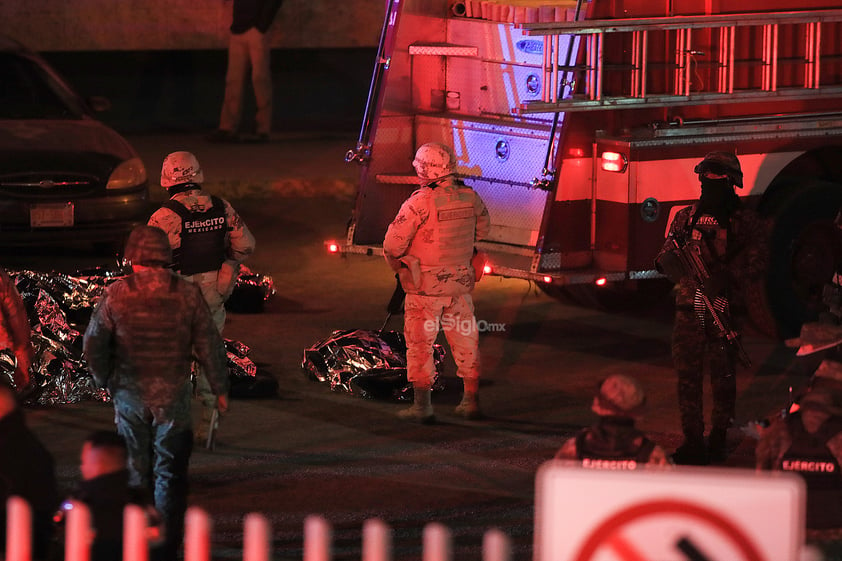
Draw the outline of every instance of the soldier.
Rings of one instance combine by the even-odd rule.
[[[646,400],[645,392],[637,380],[628,376],[616,374],[610,376],[601,382],[593,399],[591,410],[600,417],[596,424],[581,431],[574,437],[567,440],[557,453],[554,459],[565,459],[581,461],[584,467],[600,469],[634,469],[643,465],[665,466],[670,463],[663,449],[635,427],[636,420],[642,416]]]
[[[488,212],[480,196],[455,177],[457,160],[451,148],[440,143],[426,143],[417,150],[413,163],[421,185],[403,204],[387,231],[383,245],[385,258],[392,269],[396,271],[406,292],[404,330],[407,346],[407,376],[414,389],[414,404],[398,414],[403,418],[427,423],[435,421],[431,400],[431,388],[434,376],[433,343],[442,327],[450,345],[457,367],[457,375],[462,378],[464,386],[463,398],[455,410],[457,414],[469,419],[481,417],[478,399],[480,364],[477,329],[471,295],[477,276],[472,264],[476,240],[486,236],[491,225]]]
[[[666,242],[656,258],[656,267],[677,285],[674,327],[672,339],[672,355],[678,378],[678,397],[684,440],[673,456],[674,463],[702,465],[725,459],[727,430],[735,419],[737,349],[724,337],[704,302],[704,296],[726,320],[732,321],[735,304],[748,280],[759,277],[764,269],[763,241],[766,236],[761,222],[755,211],[744,207],[734,188],[743,186],[743,176],[738,158],[731,152],[710,152],[694,169],[701,183],[701,196],[696,203],[679,211],[670,225]],[[711,275],[702,286],[679,265],[674,250],[673,239],[679,240],[695,251]],[[707,447],[704,440],[703,390],[705,366],[710,375],[713,400],[711,424]]]
[[[190,373],[194,355],[202,368],[217,399],[216,407],[223,413],[227,410],[228,376],[224,344],[197,286],[186,281],[165,267],[172,261],[172,254],[166,234],[158,228],[138,225],[131,233],[126,245],[125,255],[134,273],[109,285],[96,307],[84,337],[84,351],[90,373],[99,387],[106,387],[111,394],[118,433],[125,439],[129,458],[130,485],[148,489],[163,518],[166,532],[164,546],[160,553],[165,560],[175,559],[183,536],[183,524],[187,501],[187,471],[193,444]]]
[[[208,306],[217,329],[221,334],[226,320],[225,303],[235,287],[241,263],[254,252],[255,240],[249,229],[228,201],[210,194],[202,189],[203,172],[195,156],[191,153],[182,151],[169,154],[162,164],[161,183],[171,197],[149,218],[148,225],[160,228],[167,234],[173,253],[173,268],[189,282],[197,284]],[[195,428],[196,441],[204,442],[207,436],[206,432],[213,417],[216,399],[200,370],[196,378],[196,392],[202,404],[202,421]]]
[[[814,374],[807,392],[797,402],[798,409],[784,417],[778,416],[762,433],[755,452],[757,470],[779,470],[797,473],[804,478],[807,486],[807,508],[806,527],[812,530],[826,530],[842,528],[842,363],[831,360],[824,360]],[[837,328],[835,338],[837,345],[842,342],[842,332]]]

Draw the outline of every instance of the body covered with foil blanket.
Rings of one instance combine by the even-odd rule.
[[[404,401],[413,399],[412,385],[408,382],[406,372],[406,343],[402,333],[395,331],[337,330],[324,340],[305,350],[302,367],[307,375],[317,381],[329,383],[332,390],[343,391],[366,398]],[[433,389],[440,389],[444,386],[438,381],[443,369],[445,352],[441,345],[434,345],[434,358],[436,373]]]

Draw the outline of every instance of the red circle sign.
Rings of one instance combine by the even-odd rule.
[[[622,534],[622,530],[632,524],[647,518],[666,515],[677,515],[691,519],[697,524],[704,526],[732,544],[742,556],[742,560],[732,559],[728,561],[765,561],[750,538],[731,522],[709,508],[686,502],[673,500],[649,501],[625,509],[613,515],[602,523],[587,537],[578,554],[574,557],[574,561],[592,561],[599,551],[611,550],[621,561],[641,561],[646,558],[636,549],[635,545]],[[676,549],[695,547],[688,541],[676,544]]]

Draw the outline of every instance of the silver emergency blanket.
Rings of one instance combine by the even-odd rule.
[[[406,372],[406,343],[402,333],[395,331],[357,330],[336,330],[326,339],[305,350],[302,362],[302,370],[313,380],[328,383],[332,391],[342,391],[365,398],[398,401],[411,401],[413,397],[412,385],[408,382]],[[441,345],[433,345],[435,371],[433,390],[441,390],[444,386],[440,379],[444,366],[445,351]]]
[[[97,268],[69,274],[52,272],[48,273],[26,270],[8,271],[22,297],[27,310],[32,331],[32,341],[35,353],[31,371],[32,385],[25,398],[27,404],[52,405],[73,403],[89,400],[108,402],[111,398],[106,389],[97,389],[87,369],[82,350],[83,335],[94,309],[106,286],[125,275],[120,269]],[[226,339],[229,373],[233,385],[238,380],[256,378],[257,368],[248,356],[249,348],[243,343]],[[251,296],[265,300],[275,294],[271,278],[243,269],[235,287],[236,293],[242,278]],[[14,355],[8,350],[0,350],[0,375],[12,382],[15,365]]]

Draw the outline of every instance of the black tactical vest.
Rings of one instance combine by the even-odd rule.
[[[617,470],[633,470],[647,463],[655,447],[655,442],[647,438],[639,431],[629,431],[627,439],[617,443],[617,447],[610,450],[602,449],[596,450],[589,446],[587,436],[590,429],[585,429],[576,436],[576,445],[577,457],[582,463],[582,467],[594,469]]]
[[[226,258],[226,235],[229,229],[226,222],[224,202],[219,197],[211,196],[212,207],[204,212],[192,212],[179,202],[172,200],[165,201],[162,206],[171,210],[179,215],[182,220],[181,243],[179,248],[173,250],[174,269],[183,275],[189,275],[211,271],[218,270]]]
[[[799,413],[795,413],[785,420],[793,443],[782,457],[781,470],[798,473],[805,479],[807,486],[807,527],[813,529],[842,528],[842,476],[839,463],[827,445],[828,441],[842,431],[842,418],[834,417],[825,422],[815,434],[809,434],[804,428]]]

